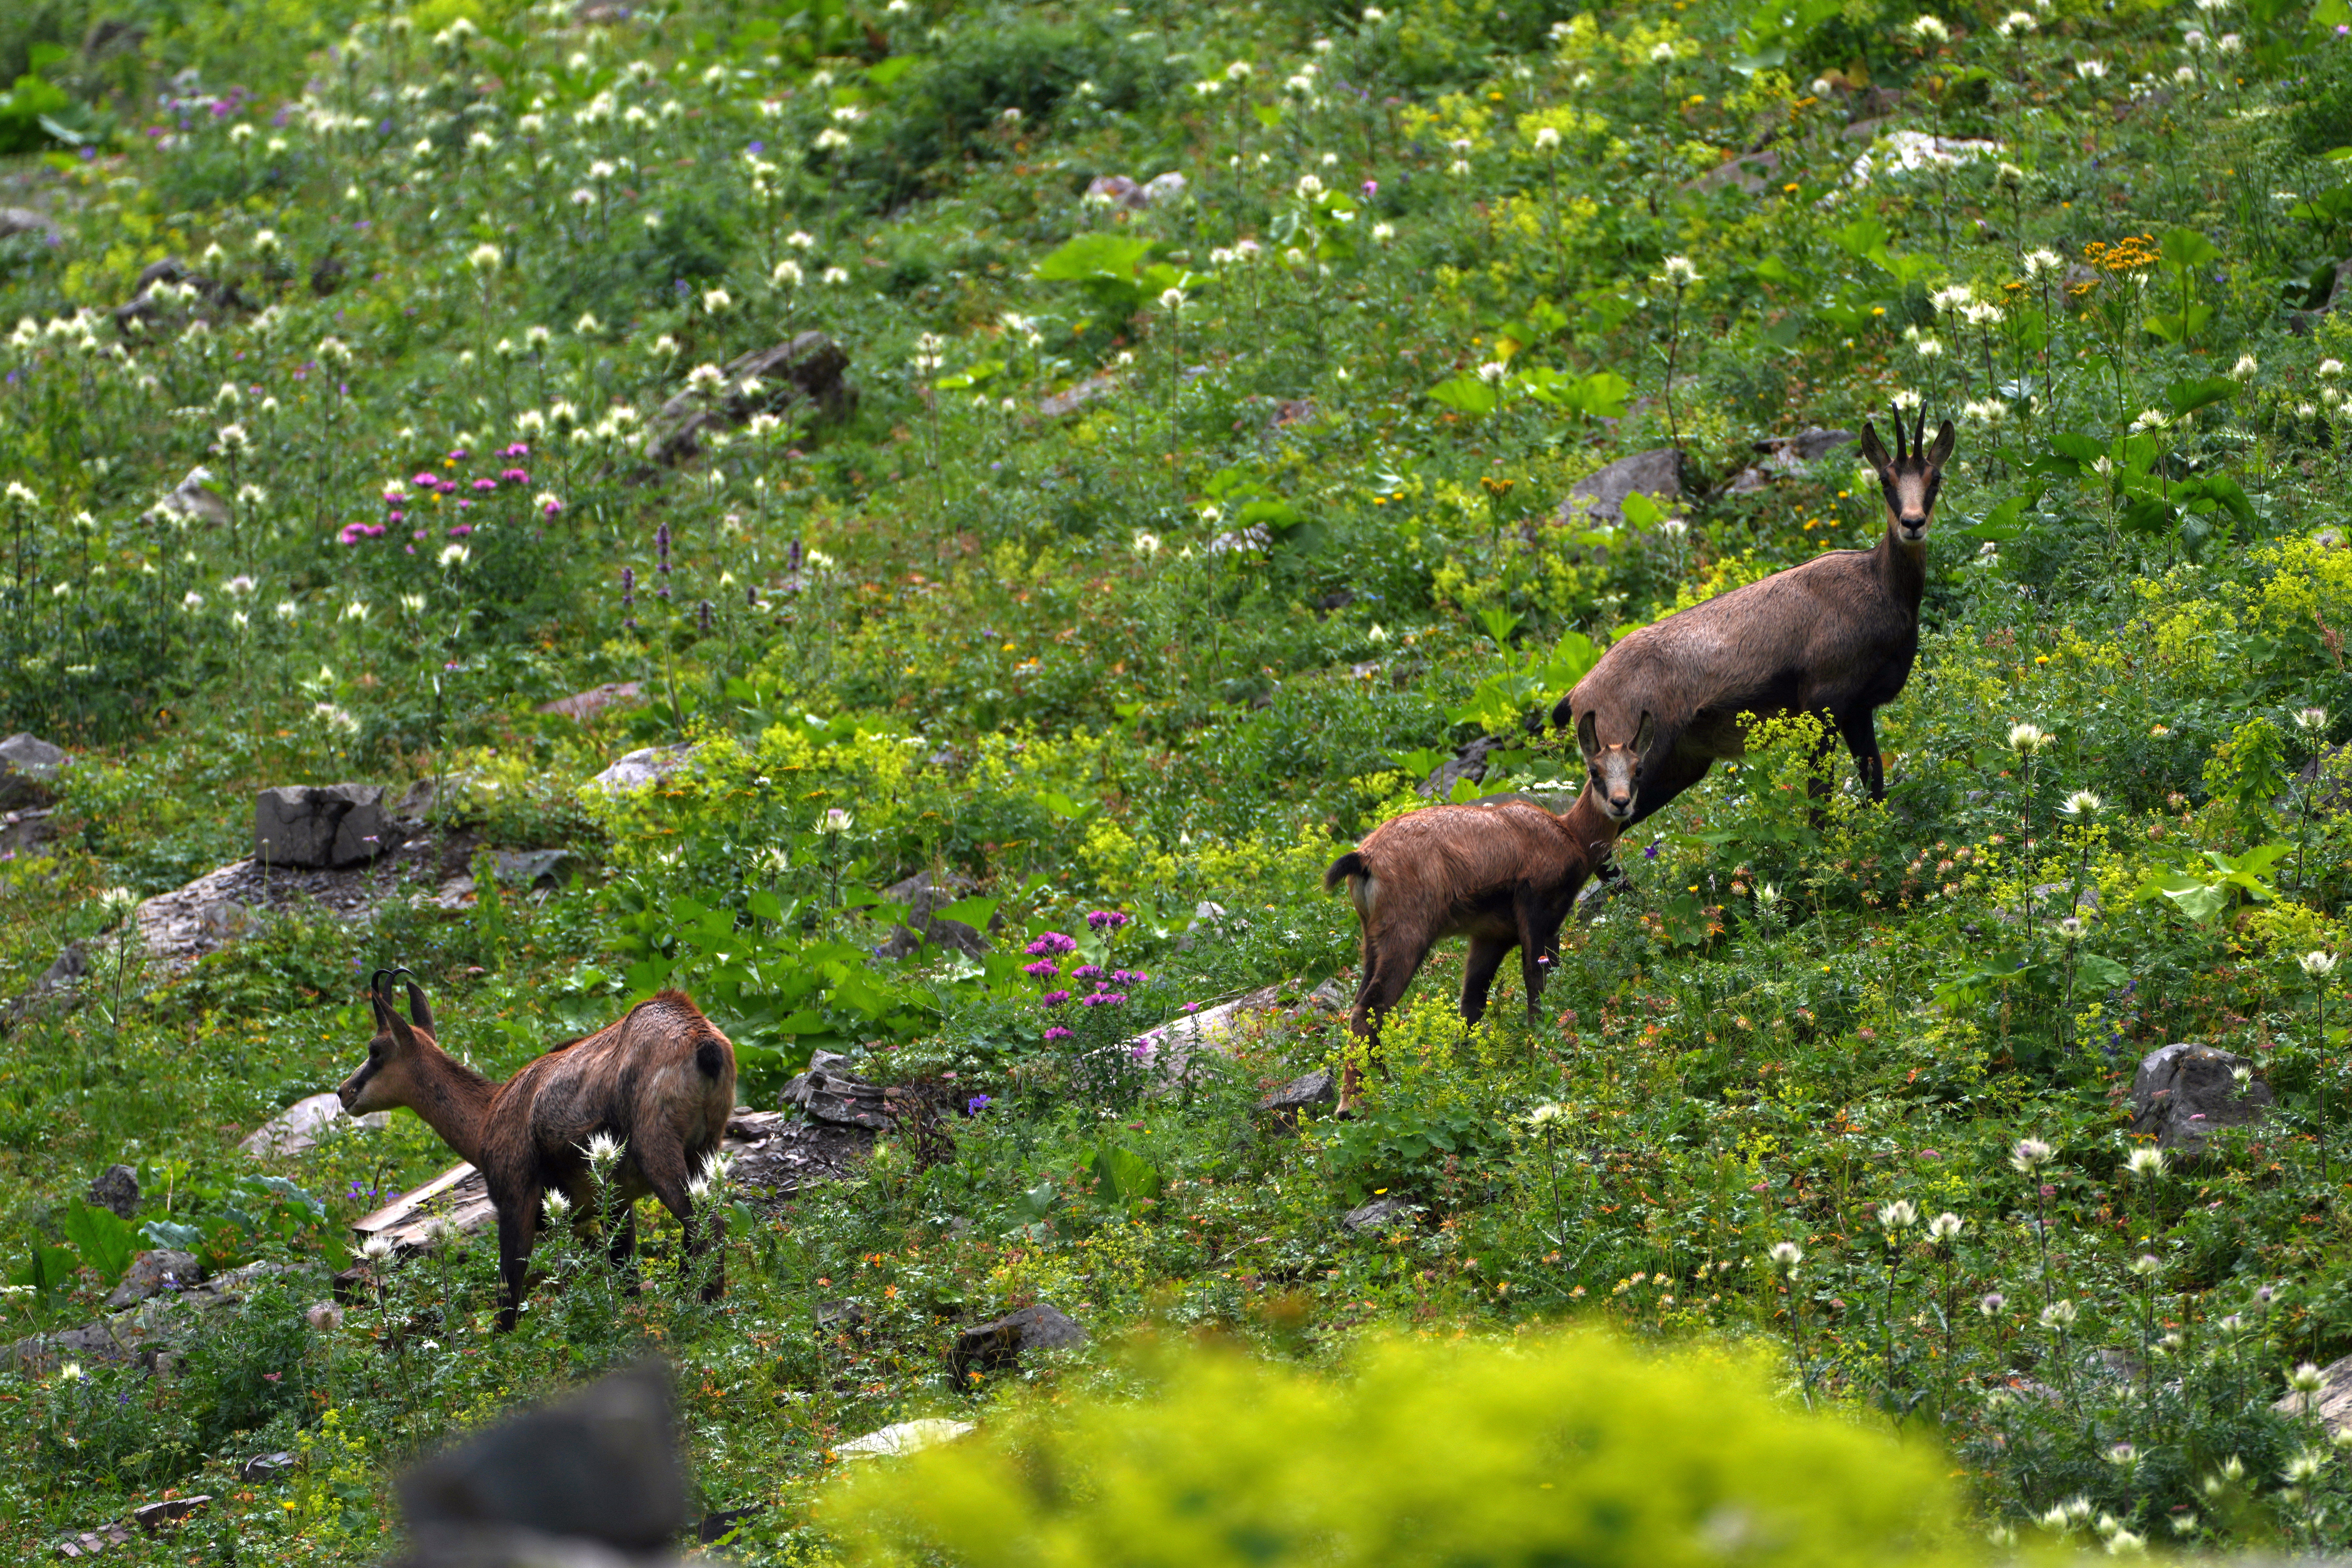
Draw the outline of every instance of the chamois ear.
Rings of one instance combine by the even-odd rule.
[[[404,968],[393,972],[394,975],[404,977],[409,1006],[409,1015],[415,1027],[437,1033],[425,998],[415,977]]]
[[[1889,457],[1873,422],[1866,421],[1859,444],[1863,457],[1875,469],[1883,473],[1891,467]],[[1898,441],[1900,437],[1898,426]]]
[[[1576,718],[1575,730],[1580,750],[1588,759],[1598,750],[1596,710],[1589,710]]]
[[[1655,733],[1655,725],[1653,714],[1645,709],[1641,715],[1633,742],[1633,749],[1637,755],[1647,755]]]
[[[1955,447],[1956,434],[1952,422],[1948,418],[1941,424],[1935,438],[1925,454],[1925,465],[1931,470],[1940,470],[1948,459]]]

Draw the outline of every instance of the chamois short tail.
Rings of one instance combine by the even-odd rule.
[[[1369,878],[1371,874],[1370,869],[1359,851],[1350,851],[1338,858],[1326,872],[1323,883],[1326,893],[1336,891],[1351,878]]]

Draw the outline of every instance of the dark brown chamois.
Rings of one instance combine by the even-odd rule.
[[[1948,419],[1925,446],[1923,412],[1906,444],[1900,409],[1895,411],[1895,455],[1890,459],[1873,425],[1865,423],[1860,450],[1877,471],[1888,514],[1887,531],[1873,550],[1832,552],[1637,629],[1614,645],[1554,710],[1554,723],[1622,736],[1654,718],[1654,742],[1644,748],[1634,823],[1653,815],[1702,778],[1714,762],[1744,754],[1747,721],[1809,712],[1822,716],[1830,728],[1815,758],[1815,796],[1827,794],[1826,752],[1836,739],[1851,751],[1872,800],[1885,797],[1884,768],[1875,736],[1874,711],[1902,691],[1916,659],[1927,531],[1956,434]]]
[[[498,1327],[511,1331],[524,1299],[528,1263],[547,1194],[563,1193],[576,1225],[584,1226],[596,1213],[597,1193],[591,1171],[592,1139],[618,1144],[610,1176],[621,1208],[609,1249],[616,1266],[635,1256],[635,1198],[655,1195],[685,1227],[685,1268],[723,1237],[723,1221],[698,1221],[689,1191],[711,1167],[733,1110],[736,1070],[731,1044],[681,992],[666,991],[637,1005],[614,1024],[539,1056],[503,1084],[493,1082],[440,1049],[426,1000],[413,979],[406,984],[410,1016],[403,1018],[384,991],[385,980],[406,973],[378,971],[369,989],[377,1028],[365,1061],[338,1090],[344,1108],[355,1113],[407,1106],[481,1173],[498,1215],[502,1289]],[[716,1263],[703,1299],[714,1300],[724,1291],[723,1263]]]
[[[1398,1002],[1436,942],[1458,934],[1470,940],[1459,1005],[1465,1022],[1481,1019],[1494,978],[1511,949],[1519,948],[1528,1017],[1535,1019],[1548,964],[1557,960],[1559,932],[1580,890],[1633,812],[1633,747],[1619,745],[1602,761],[1611,783],[1588,786],[1564,815],[1513,795],[1426,807],[1391,819],[1326,872],[1327,891],[1346,884],[1361,924],[1361,979],[1349,1025],[1369,1051],[1376,1050],[1381,1019]],[[1340,1109],[1352,1110],[1360,1088],[1360,1065],[1352,1057],[1344,1066]]]

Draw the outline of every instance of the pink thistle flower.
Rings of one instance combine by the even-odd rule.
[[[478,493],[486,493],[495,491],[498,488],[498,480],[487,477],[475,479],[471,483],[471,488]]]
[[[1055,1025],[1045,1031],[1044,1038],[1049,1042],[1072,1037],[1073,1030]]]

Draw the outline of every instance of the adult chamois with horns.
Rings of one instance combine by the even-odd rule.
[[[427,1001],[413,978],[406,979],[408,1016],[403,1017],[385,987],[406,970],[379,971],[369,986],[376,1029],[365,1061],[337,1091],[345,1109],[354,1114],[404,1106],[414,1110],[456,1152],[480,1170],[498,1215],[501,1291],[499,1329],[511,1331],[524,1299],[529,1259],[547,1194],[561,1192],[578,1225],[596,1214],[598,1195],[590,1150],[616,1144],[609,1177],[622,1206],[609,1246],[616,1266],[635,1256],[635,1198],[654,1195],[680,1221],[686,1238],[682,1268],[690,1268],[723,1235],[723,1222],[697,1218],[689,1188],[716,1159],[733,1110],[736,1067],[731,1043],[681,992],[663,991],[600,1031],[557,1046],[499,1084],[442,1051]],[[716,1300],[725,1289],[721,1262],[703,1288],[704,1300]]]
[[[1381,1019],[1400,999],[1437,941],[1460,934],[1470,942],[1459,1004],[1466,1023],[1482,1018],[1493,981],[1512,948],[1520,950],[1528,1016],[1535,1017],[1548,963],[1557,958],[1559,932],[1580,890],[1636,810],[1636,763],[1648,735],[1647,723],[1632,742],[1583,749],[1588,782],[1566,813],[1556,813],[1525,795],[1502,795],[1416,809],[1382,824],[1325,873],[1326,891],[1347,886],[1360,919],[1361,976],[1349,1029],[1376,1050]],[[1360,1089],[1360,1066],[1352,1058],[1343,1070],[1341,1110],[1353,1109]]]
[[[1815,760],[1814,795],[1827,794],[1826,754],[1834,736],[1850,750],[1872,800],[1885,797],[1884,768],[1875,733],[1874,712],[1902,691],[1916,658],[1928,529],[1956,433],[1947,419],[1931,443],[1924,442],[1924,410],[1906,440],[1901,409],[1895,409],[1894,455],[1890,458],[1873,424],[1865,423],[1860,450],[1877,473],[1888,516],[1886,531],[1874,549],[1829,552],[1637,629],[1614,645],[1553,711],[1555,725],[1574,725],[1582,743],[1624,739],[1647,722],[1655,731],[1643,749],[1634,823],[1655,813],[1701,779],[1715,761],[1743,756],[1748,722],[1801,713],[1820,714],[1831,728]]]

